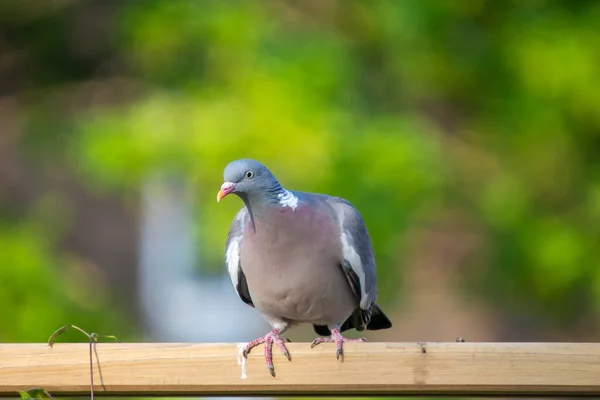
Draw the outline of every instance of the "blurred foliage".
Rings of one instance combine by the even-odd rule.
[[[52,332],[65,322],[73,321],[85,326],[93,326],[101,329],[106,326],[121,326],[123,322],[118,312],[106,307],[107,298],[110,294],[107,288],[97,285],[97,272],[89,268],[78,258],[72,255],[59,255],[52,247],[52,232],[42,228],[33,221],[24,221],[20,223],[0,224],[0,285],[3,289],[0,293],[2,324],[0,331],[0,341],[7,342],[46,341]],[[126,334],[131,332],[133,327],[122,326]],[[65,341],[71,341],[70,337]]]
[[[565,322],[600,307],[600,89],[598,81],[600,3],[592,1],[373,1],[194,1],[148,0],[143,2],[57,1],[31,8],[28,1],[4,1],[0,7],[0,19],[9,48],[23,58],[23,64],[3,90],[24,100],[22,145],[41,165],[61,160],[89,190],[111,196],[136,193],[145,176],[157,170],[181,171],[198,196],[198,240],[207,262],[221,271],[224,242],[229,224],[241,202],[231,199],[216,206],[215,197],[226,163],[246,156],[264,161],[287,188],[340,195],[352,201],[362,213],[374,238],[383,302],[397,296],[404,264],[402,238],[412,227],[429,224],[446,211],[466,214],[486,239],[465,281],[484,298],[516,312],[536,313]],[[96,322],[110,320],[112,312],[94,315],[88,287],[70,283],[71,273],[86,281],[81,266],[73,266],[68,257],[53,250],[51,230],[38,229],[35,220],[0,222],[0,274],[3,278],[1,303],[12,305],[3,317],[21,322],[0,331],[3,340],[34,338],[25,332],[45,320],[45,335],[62,323],[75,323],[95,331],[121,332]]]
[[[34,399],[53,399],[52,395],[45,390],[45,389],[36,388],[25,391],[23,390],[18,390],[19,396],[20,394],[21,399],[25,400]]]

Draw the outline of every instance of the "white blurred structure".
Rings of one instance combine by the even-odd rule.
[[[146,339],[154,341],[187,342],[248,342],[264,334],[270,329],[254,308],[249,307],[241,301],[233,289],[224,264],[222,275],[205,277],[193,267],[201,258],[201,249],[195,248],[192,233],[192,224],[191,202],[182,180],[179,176],[155,175],[147,179],[142,189],[139,282],[139,300],[144,318]],[[225,250],[225,237],[223,237],[223,254]],[[237,358],[237,354],[231,354],[232,358]]]

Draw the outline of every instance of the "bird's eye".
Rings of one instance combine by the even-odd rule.
[[[250,170],[245,173],[245,177],[249,179],[253,178],[254,174],[252,170],[251,172]]]

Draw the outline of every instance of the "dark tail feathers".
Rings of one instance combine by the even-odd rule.
[[[388,329],[392,327],[392,323],[389,319],[375,303],[371,310],[371,317],[366,327],[367,330],[375,330]],[[340,329],[341,333],[352,328],[362,332],[365,328],[363,321],[366,319],[365,310],[363,310],[358,306],[353,313],[342,325]],[[326,325],[314,325],[314,331],[321,336],[329,336],[332,334]]]

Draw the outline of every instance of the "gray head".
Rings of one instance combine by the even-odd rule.
[[[271,197],[275,198],[283,190],[278,181],[268,169],[268,168],[258,161],[250,159],[240,159],[230,163],[225,167],[223,175],[224,181],[217,195],[217,201],[232,193],[238,195],[248,206],[248,199],[258,199],[263,198],[268,201]]]

